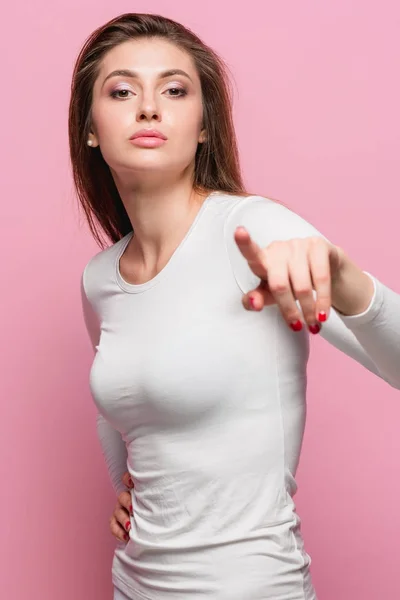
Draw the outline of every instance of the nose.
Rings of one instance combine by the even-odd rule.
[[[154,94],[150,93],[142,95],[141,101],[138,106],[136,118],[137,121],[142,121],[146,120],[149,121],[153,120],[160,121],[161,119],[161,114],[155,99]]]

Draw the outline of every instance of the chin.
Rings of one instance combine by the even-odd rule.
[[[130,170],[138,173],[143,172],[162,172],[169,171],[175,167],[163,161],[155,160],[149,160],[147,161],[135,161],[132,165],[132,162],[128,168]]]
[[[158,154],[154,152],[148,152],[148,154],[137,157],[133,160],[127,161],[126,166],[136,172],[154,170],[152,171],[167,172],[171,172],[175,171],[180,172],[186,169],[191,163],[193,159],[185,157],[185,159],[171,160],[171,156]]]
[[[171,156],[158,152],[151,150],[142,151],[134,156],[126,157],[110,166],[111,170],[115,173],[117,177],[126,179],[128,174],[134,174],[138,176],[142,175],[151,174],[154,178],[158,173],[164,177],[174,173],[181,174],[187,170],[193,162],[195,157],[178,157],[178,160],[171,160]]]

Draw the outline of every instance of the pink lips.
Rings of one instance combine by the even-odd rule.
[[[130,140],[134,145],[147,148],[151,148],[158,147],[164,144],[167,139],[165,135],[158,131],[153,129],[142,129],[134,134],[130,139]]]

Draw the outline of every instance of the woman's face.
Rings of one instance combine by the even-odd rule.
[[[178,174],[193,164],[198,143],[203,143],[206,134],[202,129],[203,112],[201,86],[197,71],[190,56],[170,42],[155,38],[128,41],[110,50],[102,62],[100,71],[93,88],[92,123],[90,138],[95,146],[99,145],[104,159],[118,177],[127,180],[131,174],[159,171],[174,171]],[[155,129],[167,139],[142,138],[131,141],[131,136],[144,129]],[[132,73],[113,75],[116,70],[132,71]]]

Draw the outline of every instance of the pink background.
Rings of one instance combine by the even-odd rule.
[[[114,16],[130,11],[157,12],[179,20],[192,28],[227,59],[236,80],[235,115],[246,181],[252,191],[279,199],[308,219],[335,243],[344,247],[354,260],[399,292],[399,208],[400,4],[394,0],[377,2],[362,0],[246,1],[243,6],[230,0],[109,2],[104,0],[37,1],[30,3],[7,2],[2,11],[2,76],[1,273],[2,353],[0,441],[1,477],[0,593],[3,600],[106,600],[111,598],[110,566],[114,542],[107,525],[115,501],[95,434],[93,407],[88,386],[88,371],[92,358],[80,311],[79,280],[83,266],[97,250],[77,209],[68,162],[67,119],[70,79],[75,58],[88,33]],[[301,463],[297,476],[299,491],[296,497],[316,589],[321,600],[382,600],[400,598],[398,539],[399,534],[400,398],[396,391],[320,339],[313,340],[309,382],[309,415]]]

